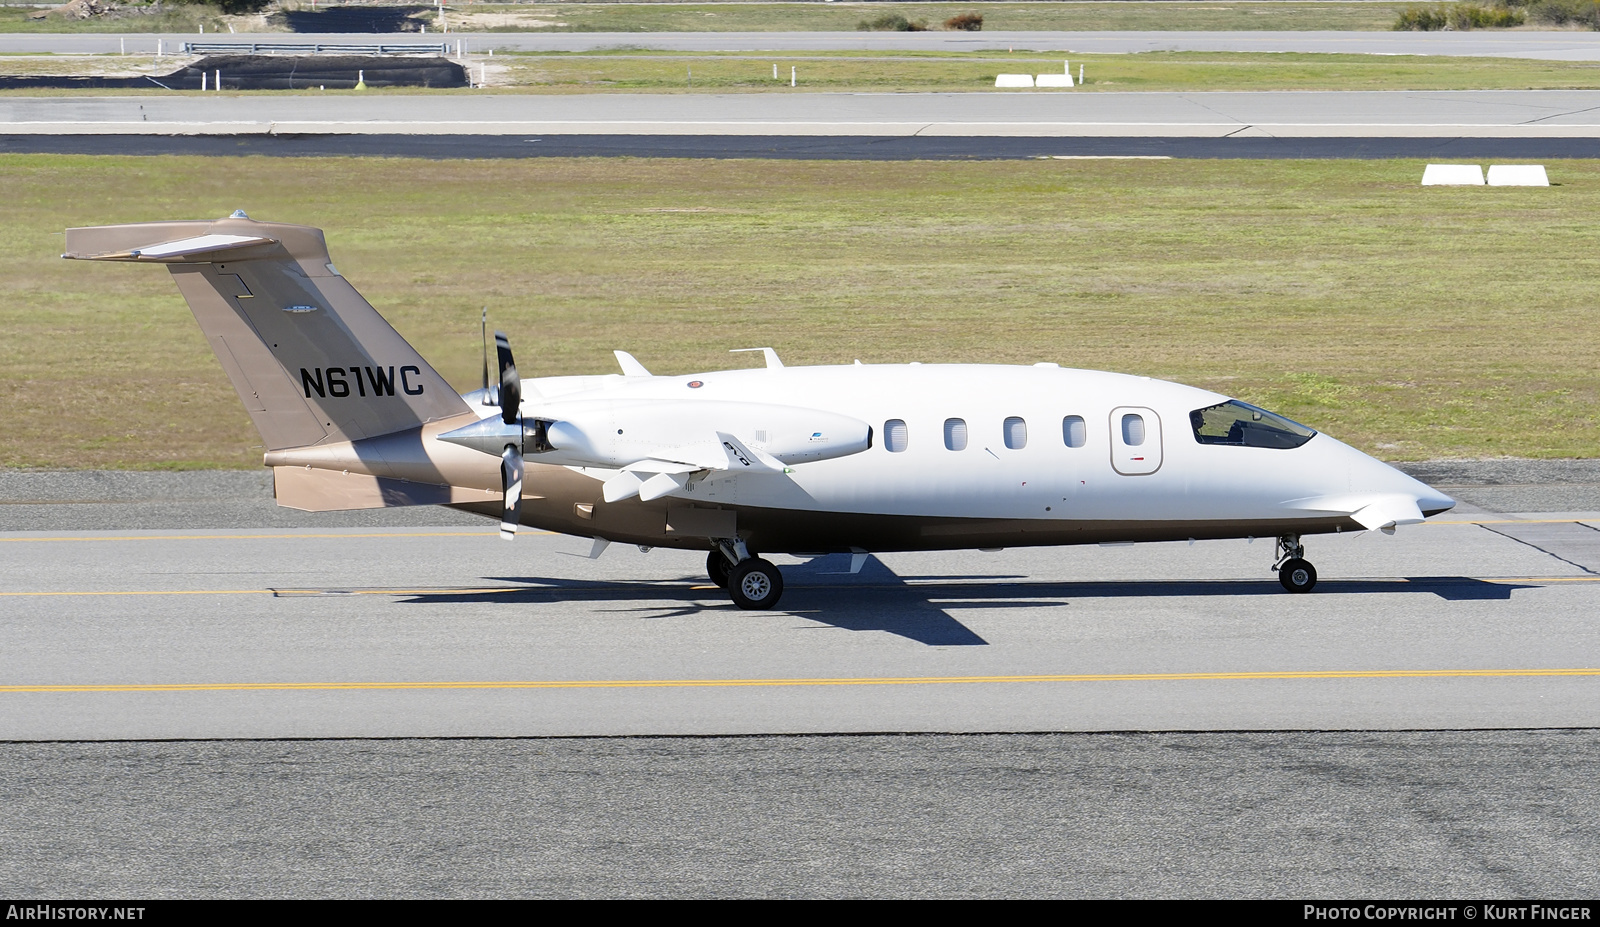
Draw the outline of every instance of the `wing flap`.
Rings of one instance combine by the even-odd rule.
[[[602,489],[604,501],[613,503],[637,496],[643,501],[658,499],[684,488],[695,473],[716,474],[715,479],[738,473],[788,473],[783,463],[765,452],[751,447],[733,435],[723,432],[716,432],[720,447],[708,444],[660,451],[655,456],[626,465],[617,474],[604,482]]]
[[[652,458],[636,462],[624,468],[616,475],[606,480],[602,487],[603,500],[610,504],[637,496],[643,501],[652,501],[684,487],[693,473],[708,469],[694,464],[656,459]]]

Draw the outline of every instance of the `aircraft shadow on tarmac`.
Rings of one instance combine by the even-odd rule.
[[[784,567],[787,607],[778,611],[843,630],[887,632],[931,646],[975,646],[989,643],[950,613],[959,609],[1041,608],[1069,606],[1071,599],[1259,596],[1288,596],[1275,580],[1032,582],[1018,575],[958,575],[900,576],[873,557],[858,575],[845,572],[847,557],[835,556]],[[604,602],[631,603],[625,610],[654,620],[736,608],[698,577],[687,577],[688,584],[499,576],[484,579],[512,584],[507,587],[411,593],[402,602],[421,604],[479,603]],[[1448,576],[1398,578],[1390,580],[1322,580],[1312,596],[1421,593],[1452,601],[1507,600],[1515,590],[1537,586]],[[639,608],[640,600],[654,603]]]

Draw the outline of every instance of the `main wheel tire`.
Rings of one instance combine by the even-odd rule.
[[[729,570],[728,592],[733,601],[739,608],[747,610],[763,610],[773,608],[783,593],[782,575],[775,565],[763,559],[751,557]]]
[[[1289,593],[1309,593],[1317,583],[1317,572],[1311,563],[1301,558],[1292,558],[1283,564],[1279,572],[1280,583]]]
[[[711,582],[718,587],[724,589],[728,588],[730,570],[732,566],[725,555],[719,550],[714,550],[708,555],[707,566],[707,573]]]

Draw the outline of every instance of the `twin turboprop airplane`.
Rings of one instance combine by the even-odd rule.
[[[851,553],[857,571],[871,552],[1258,537],[1277,538],[1275,570],[1289,592],[1309,592],[1318,580],[1300,539],[1308,534],[1394,529],[1453,507],[1454,500],[1343,443],[1273,413],[1213,392],[1137,376],[1038,365],[867,365],[787,367],[765,347],[766,367],[658,377],[620,350],[621,375],[520,379],[506,337],[497,333],[500,384],[467,394],[457,394],[335,269],[318,228],[255,221],[238,212],[226,219],[76,228],[67,230],[65,258],[166,264],[263,439],[279,505],[312,511],[437,504],[500,519],[503,538],[522,525],[594,539],[594,557],[610,542],[708,551],[707,572],[741,609],[770,609],[783,593],[781,572],[756,552]]]

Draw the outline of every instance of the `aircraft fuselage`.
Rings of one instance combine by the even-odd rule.
[[[761,471],[695,481],[661,499],[604,502],[600,486],[618,471],[603,467],[543,465],[548,454],[529,453],[521,521],[531,527],[640,544],[705,548],[705,539],[673,529],[673,514],[693,510],[731,511],[750,549],[770,552],[947,549],[1291,535],[1364,529],[1349,513],[1304,507],[1304,500],[1409,494],[1426,515],[1454,503],[1418,481],[1322,433],[1293,448],[1200,443],[1190,414],[1229,399],[1213,392],[1149,378],[1049,366],[909,365],[760,368],[666,377],[614,376],[528,379],[523,417],[574,416],[607,433],[618,420],[610,410],[656,409],[660,421],[681,421],[681,410],[701,404],[733,403],[856,418],[871,428],[871,446],[855,454],[792,466],[787,473]],[[760,447],[766,434],[754,418],[738,437]],[[1143,434],[1127,435],[1124,420],[1139,417]],[[482,416],[498,416],[498,408],[474,404]],[[471,509],[499,513],[488,501]]]

